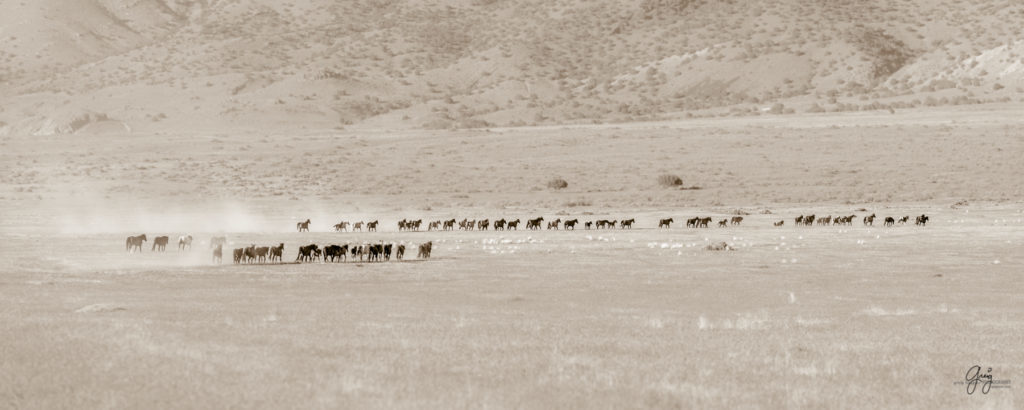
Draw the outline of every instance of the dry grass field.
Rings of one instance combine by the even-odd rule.
[[[8,136],[0,141],[0,392],[0,407],[16,408],[286,407],[291,408],[756,408],[1015,408],[1024,402],[1019,385],[1024,379],[1024,252],[1021,109],[1013,105],[906,111],[894,114],[797,115],[785,118],[710,119],[608,126],[405,132],[368,131],[325,134],[138,134],[119,136]],[[225,233],[232,247],[285,243],[285,262],[304,244],[389,241],[413,244],[434,240],[433,259],[396,262],[243,266],[210,264],[209,237]],[[633,230],[397,232],[398,219],[533,218],[638,219]],[[970,395],[957,383],[972,364],[992,367],[995,380],[1011,380],[1011,388]],[[794,227],[794,216],[858,214],[853,226]],[[688,230],[685,218],[701,215],[724,218],[744,213],[742,226]],[[381,220],[378,233],[330,233],[336,221]],[[930,214],[929,225],[882,227],[881,217]],[[125,254],[123,237],[143,233],[150,237],[142,254]],[[197,238],[192,251],[174,251],[174,239],[188,233]],[[150,252],[153,236],[172,236],[167,253]],[[663,174],[679,175],[686,190],[657,184]],[[295,222],[312,218],[312,233],[295,233]],[[725,241],[735,251],[708,251],[705,245]],[[881,218],[870,228],[859,220],[872,212]],[[657,220],[674,217],[672,229],[656,229]],[[555,177],[569,183],[563,190],[546,186]]]

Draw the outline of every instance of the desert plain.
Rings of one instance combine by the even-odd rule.
[[[300,133],[198,132],[101,135],[5,136],[0,144],[0,404],[10,408],[165,408],[169,407],[400,408],[760,408],[1019,408],[1024,371],[1024,209],[1022,108],[1018,103],[861,113],[796,114],[783,117],[713,118],[615,124],[450,130],[361,129]],[[284,262],[293,262],[299,245],[360,243],[434,243],[433,257],[424,261],[410,251],[404,261],[242,265],[211,262],[209,239],[226,235],[230,248],[284,243]],[[455,231],[397,231],[398,219],[528,219],[580,219],[577,230]],[[973,365],[992,368],[993,379],[1010,383],[968,395],[960,383]],[[793,226],[796,215],[858,215],[852,225]],[[740,226],[687,228],[684,219],[706,215],[717,220],[743,215]],[[636,218],[633,229],[583,230],[582,221]],[[380,220],[379,232],[333,232],[333,223]],[[126,235],[148,234],[143,252],[125,253]],[[156,235],[172,237],[166,253],[150,250]],[[884,227],[881,218],[906,216],[910,224]],[[174,248],[181,234],[195,237],[191,250]],[[679,176],[681,185],[659,184],[662,175]],[[734,247],[730,252],[704,249],[719,241]],[[311,232],[296,232],[295,223],[309,218]],[[931,217],[926,227],[912,223],[922,213]],[[675,219],[670,229],[657,228],[662,218]],[[869,214],[879,215],[872,227],[861,222]],[[552,179],[565,180],[565,188],[549,187]]]

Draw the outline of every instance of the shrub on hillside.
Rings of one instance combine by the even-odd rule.
[[[883,80],[907,64],[915,55],[915,51],[908,46],[902,41],[881,29],[858,28],[847,33],[847,39],[853,44],[872,61],[872,78],[876,80]]]

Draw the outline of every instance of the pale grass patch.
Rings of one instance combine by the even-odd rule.
[[[100,303],[86,306],[80,308],[75,311],[77,313],[104,313],[109,312],[124,311],[128,309],[125,306],[117,304],[107,303]]]
[[[807,365],[794,367],[793,372],[799,375],[812,376],[820,376],[824,375],[833,376],[837,373],[836,365],[832,360],[824,362],[819,368],[818,362],[813,362]]]
[[[820,326],[828,324],[833,321],[827,319],[809,318],[805,318],[798,316],[794,320],[794,322],[803,327],[809,327]]]
[[[757,314],[743,313],[737,314],[735,319],[726,318],[717,320],[709,319],[702,315],[698,317],[697,326],[699,330],[764,330],[769,328],[771,320],[766,313],[761,312]]]
[[[899,316],[912,315],[918,313],[912,309],[903,309],[887,310],[883,308],[875,306],[873,306],[864,310],[860,312],[865,315],[872,316]]]

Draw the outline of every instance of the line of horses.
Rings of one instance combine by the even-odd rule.
[[[360,261],[366,260],[370,262],[389,261],[393,254],[398,261],[404,258],[406,247],[405,243],[381,243],[374,244],[367,243],[361,244],[327,245],[322,248],[314,244],[300,247],[295,262],[321,261],[326,262],[346,262],[350,254],[353,259],[358,257]],[[232,249],[233,264],[283,263],[284,242],[274,246],[257,246],[253,244],[247,247]],[[224,247],[227,243],[227,238],[223,236],[210,238],[209,246],[212,250],[212,263],[223,263]],[[147,241],[147,236],[143,234],[136,236],[131,236],[126,239],[126,251],[132,254],[135,250],[142,251],[142,244]],[[429,259],[432,251],[432,241],[418,245],[417,258]],[[160,235],[154,239],[153,251],[161,251],[166,247],[169,237]],[[179,250],[191,250],[192,235],[179,237]]]
[[[686,228],[708,228],[715,219],[711,217],[694,217],[686,220]],[[734,217],[722,219],[716,222],[719,227],[735,226],[739,225],[743,222],[744,218],[741,216],[734,216]],[[672,217],[667,219],[660,219],[658,229],[662,228],[669,229],[674,221]]]
[[[126,252],[133,253],[137,250],[141,253],[143,243],[149,241],[145,233],[140,235],[127,237],[125,244]],[[165,252],[168,244],[170,240],[170,236],[158,236],[153,239],[151,251],[156,252]],[[189,235],[178,236],[178,251],[192,250],[193,237]],[[210,240],[210,248],[217,246],[227,244],[226,237],[212,237]]]
[[[377,231],[379,221],[375,220],[376,221],[366,222],[363,221],[352,223],[344,221],[338,223],[333,226],[336,232],[349,231],[350,226],[352,232],[358,231],[362,232],[365,225],[367,232],[373,232]],[[402,225],[400,225],[400,230],[411,230]],[[418,231],[418,224],[416,227]]]
[[[142,244],[148,240],[145,234],[127,237],[125,244],[126,252],[142,251]],[[158,252],[165,252],[168,244],[170,240],[170,236],[158,236],[153,239],[151,251]],[[187,235],[178,237],[178,251],[191,250],[193,239],[192,235]]]
[[[258,247],[254,244],[248,247],[240,248],[233,249],[233,261],[235,264],[246,263],[252,264],[253,263],[282,262],[284,243],[274,246],[268,246]],[[222,253],[223,245],[218,245],[213,252],[213,261],[217,263],[222,263]]]
[[[503,218],[492,221],[488,219],[476,220],[463,219],[461,222],[455,219],[427,221],[427,231],[452,231],[456,229],[466,231],[480,230],[485,231],[491,229],[496,231],[503,230],[517,230],[521,223],[521,219],[509,220]],[[564,219],[558,218],[545,224],[543,217],[526,220],[525,229],[530,230],[539,230],[545,227],[550,230],[575,230],[580,221],[576,219]],[[587,221],[583,224],[585,229],[613,229],[618,225],[620,229],[631,229],[635,222],[635,218],[620,220],[605,220]],[[334,232],[362,232],[364,224],[368,232],[377,231],[379,220],[370,222],[356,222],[342,221],[333,225]],[[424,222],[422,219],[413,220],[409,219],[403,219],[397,222],[398,231],[421,231]]]
[[[857,217],[856,215],[840,216],[834,217],[830,215],[825,217],[817,217],[813,215],[800,215],[794,219],[795,226],[833,226],[837,225],[844,226],[852,226]],[[905,216],[898,218],[888,216],[883,219],[883,226],[890,227],[897,224],[904,225],[908,223],[911,217]],[[915,225],[920,226],[926,226],[930,218],[928,215],[923,214],[915,217]],[[874,222],[877,217],[874,212],[870,215],[863,217],[862,222],[864,226],[873,226]],[[774,226],[779,227],[784,226],[786,220],[781,220],[773,223]]]
[[[488,219],[476,220],[464,219],[460,221],[454,219],[426,221],[427,231],[453,231],[457,229],[462,231],[511,230],[518,230],[522,219],[508,220],[503,218],[492,221]],[[815,215],[800,215],[793,220],[796,226],[852,225],[856,219],[857,215],[816,217]],[[575,230],[580,223],[579,219],[556,219],[545,223],[543,217],[525,220],[526,230],[539,230],[545,227],[549,230]],[[741,225],[744,219],[741,215],[717,220],[711,217],[694,217],[686,220],[686,228],[708,228],[713,225],[724,227]],[[632,229],[636,218],[620,220],[597,220],[587,221],[582,224],[585,230],[596,229]],[[333,226],[336,232],[358,231],[362,232],[364,224],[368,231],[377,231],[378,221],[369,222],[355,222],[341,221]],[[397,222],[398,231],[420,231],[425,221],[421,219],[403,219]],[[889,216],[884,219],[884,226],[909,223],[911,216],[904,216],[898,219]],[[673,218],[659,219],[658,229],[669,229],[674,222]],[[925,226],[930,218],[923,214],[916,217],[915,225]],[[872,226],[877,215],[873,214],[863,218],[864,225]],[[300,231],[308,231],[309,219],[300,224]],[[784,219],[772,223],[777,227],[786,225]]]

